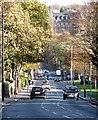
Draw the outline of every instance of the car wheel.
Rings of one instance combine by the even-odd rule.
[[[76,100],[79,100],[79,93],[76,98]]]
[[[32,95],[31,97],[30,95],[30,99],[33,99]]]
[[[42,98],[45,99],[45,97]]]
[[[63,97],[64,101],[66,98],[66,96],[64,94]]]
[[[30,99],[33,99],[33,97],[31,93],[30,95]]]
[[[76,98],[76,100],[79,100],[79,98]]]
[[[65,100],[65,97],[63,97],[63,100]]]

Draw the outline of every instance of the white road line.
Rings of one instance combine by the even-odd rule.
[[[57,96],[59,97],[61,96],[57,93],[60,91],[61,92],[63,90],[58,90],[55,86],[55,84],[53,82]],[[65,109],[65,108],[60,106],[60,101],[63,101],[59,99],[57,103],[57,106],[63,108],[61,109]]]
[[[71,118],[71,117],[63,115],[64,118]]]
[[[78,114],[82,116],[84,114],[79,113]]]
[[[57,106],[60,106],[58,101]]]
[[[62,109],[66,109],[62,106],[61,107]]]
[[[67,109],[67,111],[73,111],[71,109]]]
[[[78,104],[68,104],[64,103],[66,104],[62,103],[58,103],[61,105],[72,106],[78,106],[76,105]],[[87,105],[78,105],[79,106],[89,106]]]
[[[44,108],[46,107],[41,106],[41,108],[45,109]]]
[[[53,103],[50,102],[46,103],[42,103],[44,104],[40,103],[22,103],[10,104],[15,106],[19,105],[21,106],[22,105],[52,105],[50,104],[56,105],[58,103]]]
[[[44,109],[47,111],[49,111],[49,109]]]
[[[49,111],[49,109],[47,109],[43,106],[48,103],[45,103],[45,99],[41,104],[41,108],[42,108],[47,111]],[[50,102],[49,104],[51,104]]]
[[[58,114],[56,112],[52,112],[54,114]]]
[[[1,114],[3,108],[1,108],[0,111]]]
[[[2,119],[2,109],[4,108],[1,108],[0,111],[0,120]]]

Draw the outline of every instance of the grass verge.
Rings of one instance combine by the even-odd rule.
[[[90,84],[89,81],[87,85],[86,83],[86,89],[87,95],[93,98],[94,98],[98,99],[98,89],[94,89],[94,84],[92,84],[92,89],[90,89]],[[74,80],[74,83],[78,88],[81,92],[84,92],[84,85],[82,85],[80,84],[80,80]]]

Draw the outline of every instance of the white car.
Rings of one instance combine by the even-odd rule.
[[[79,98],[79,91],[77,87],[78,86],[68,85],[64,88],[66,89],[63,89],[63,99],[65,100],[67,98],[75,98],[77,101]]]

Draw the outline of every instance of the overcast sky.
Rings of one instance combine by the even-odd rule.
[[[65,5],[78,4],[84,4],[89,1],[91,0],[39,0],[42,2],[40,3],[45,3],[47,6],[55,4],[60,5],[67,6]]]

